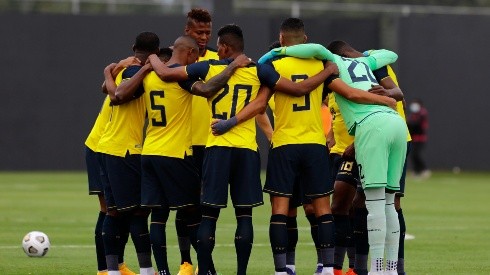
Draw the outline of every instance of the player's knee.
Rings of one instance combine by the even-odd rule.
[[[313,214],[315,213],[313,205],[310,203],[308,204],[303,204],[304,211],[306,216],[311,215],[309,214]]]

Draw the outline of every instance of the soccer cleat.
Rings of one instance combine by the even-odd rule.
[[[395,270],[389,270],[391,271],[386,271],[382,274],[385,275],[398,275],[398,272]]]
[[[321,265],[317,265],[315,272],[313,275],[320,275],[322,274],[323,266]]]
[[[376,272],[369,272],[368,275],[384,275],[384,272],[383,271],[380,271]]]
[[[333,272],[334,270],[334,275],[343,275],[343,273],[341,269],[337,269],[334,268]]]
[[[286,268],[287,275],[296,275],[296,272],[291,269],[287,267]]]
[[[194,273],[192,264],[188,263],[189,262],[184,262],[184,263],[180,265],[180,268],[178,273],[176,274],[179,275],[193,275]]]
[[[136,273],[130,270],[124,262],[119,266],[119,268],[120,274],[123,275],[137,275]]]
[[[349,270],[344,274],[347,275],[357,275],[354,270],[353,268],[349,268]]]
[[[98,275],[108,275],[108,271],[106,270],[102,271],[98,271],[97,274]]]

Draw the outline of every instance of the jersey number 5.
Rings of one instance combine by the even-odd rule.
[[[164,97],[164,91],[151,91],[150,93],[150,97],[151,109],[155,111],[160,111],[161,121],[159,121],[155,118],[151,119],[152,126],[154,126],[165,127],[167,123],[166,120],[165,110],[165,106],[156,104],[155,101],[155,97],[165,98]]]

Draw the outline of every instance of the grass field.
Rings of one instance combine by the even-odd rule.
[[[93,230],[98,211],[98,202],[96,197],[87,195],[86,176],[84,172],[61,173],[20,173],[0,172],[0,274],[96,274],[95,251],[93,241]],[[465,173],[457,174],[438,172],[427,180],[419,181],[409,177],[406,190],[407,196],[402,201],[408,229],[407,233],[416,237],[406,242],[406,269],[408,274],[490,274],[490,220],[489,215],[490,173]],[[256,209],[254,213],[255,240],[249,267],[249,274],[273,274],[273,264],[268,239],[268,225],[270,209],[267,205]],[[233,241],[235,222],[232,209],[228,208],[221,213],[217,231],[217,245],[214,254],[217,269],[225,275],[234,274],[235,264]],[[297,251],[297,266],[298,274],[312,274],[316,261],[316,255],[309,234],[308,223],[301,213],[298,218],[300,235]],[[39,230],[48,234],[52,245],[48,254],[43,258],[28,258],[21,249],[21,240],[26,233],[33,230]],[[177,274],[179,258],[173,221],[167,227],[169,261],[172,273]],[[129,241],[126,251],[126,261],[133,270],[138,271],[133,245]],[[170,221],[175,218],[171,214]]]

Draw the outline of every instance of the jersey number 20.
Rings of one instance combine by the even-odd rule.
[[[217,103],[223,99],[229,92],[230,89],[228,83],[223,89],[223,90],[217,97],[212,100],[212,112],[213,118],[217,119],[221,119],[225,120],[232,117],[236,115],[236,110],[237,108],[239,95],[240,91],[245,92],[246,96],[244,106],[248,105],[250,101],[252,93],[252,86],[243,84],[235,84],[233,87],[233,92],[231,106],[230,115],[228,118],[228,112],[224,112],[220,114],[217,113]]]

